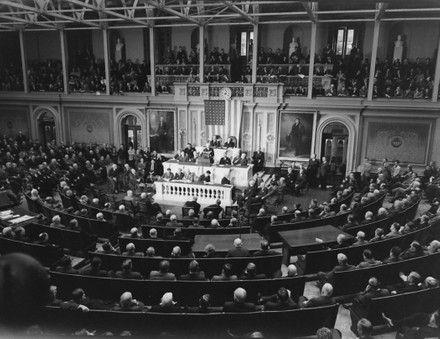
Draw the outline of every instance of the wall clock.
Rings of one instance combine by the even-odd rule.
[[[232,92],[230,88],[226,87],[223,88],[222,87],[219,93],[219,97],[222,99],[227,100],[231,98],[232,96]]]

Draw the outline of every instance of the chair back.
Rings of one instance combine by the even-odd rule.
[[[190,207],[182,207],[182,217],[184,218],[189,216],[189,211],[194,208]]]
[[[225,209],[225,213],[224,218],[231,218],[232,216],[232,211],[238,211],[239,207],[239,206],[234,205],[236,206],[226,206]]]

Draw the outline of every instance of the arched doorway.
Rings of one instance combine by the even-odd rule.
[[[347,156],[349,136],[349,132],[347,128],[343,123],[336,122],[332,122],[325,126],[322,132],[321,145],[321,158],[325,156],[331,165],[331,169],[332,173],[336,176],[344,176],[346,172],[347,166]]]
[[[136,150],[142,148],[142,128],[140,119],[133,115],[129,115],[123,118],[121,122],[122,140],[127,147],[132,146]]]
[[[45,112],[40,115],[37,121],[38,123],[38,137],[39,141],[45,145],[50,142],[55,141],[57,140],[56,135],[56,129],[55,118],[53,114],[49,112]]]

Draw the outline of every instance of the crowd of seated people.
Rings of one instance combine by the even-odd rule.
[[[433,82],[435,67],[430,58],[423,59],[417,58],[413,61],[406,58],[402,60],[376,60],[376,69],[374,77],[373,98],[393,98],[428,99],[432,97]],[[331,78],[331,86],[325,90],[314,83],[313,95],[333,97],[367,97],[370,67],[370,60],[364,57],[359,47],[353,45],[349,54],[344,59],[337,55],[328,43],[320,55],[316,55],[315,59],[314,76],[327,76]],[[305,56],[298,50],[289,57],[278,48],[274,54],[270,48],[261,47],[258,56],[258,61],[257,82],[270,83],[283,83],[295,87],[294,95],[306,95],[307,83],[290,84],[287,76],[308,76],[309,70],[308,64],[309,56]],[[251,74],[249,66],[244,74]]]
[[[22,69],[20,64],[15,63],[11,63],[7,65],[3,65],[0,69],[0,89],[3,91],[24,91]]]
[[[65,182],[59,187],[67,196],[72,189],[80,196],[99,178],[108,172],[100,170],[113,163],[117,166],[109,171],[108,176],[112,176],[111,170],[120,170],[123,174],[117,186],[119,191],[126,191],[131,188],[137,189],[144,177],[136,178],[139,170],[153,169],[153,181],[164,174],[156,173],[155,161],[160,161],[154,153],[139,151],[131,159],[123,146],[118,149],[104,145],[69,146],[52,144],[44,145],[28,142],[26,137],[21,134],[14,140],[3,137],[0,141],[0,163],[2,167],[2,180],[9,185],[4,178],[10,178],[27,186],[32,199],[38,200],[54,209],[63,209],[62,205],[50,198],[52,189],[61,181]],[[359,205],[367,205],[387,193],[386,187],[392,190],[406,185],[404,171],[398,173],[399,163],[393,165],[384,164],[376,181],[372,184],[367,180],[363,183],[367,190],[360,196]],[[359,268],[413,258],[438,252],[440,248],[439,241],[433,240],[425,245],[414,240],[407,249],[391,248],[389,258],[374,258],[374,254],[365,250],[362,262],[356,263]],[[95,258],[85,270],[77,271],[68,259],[63,259],[57,268],[60,272],[132,279],[141,279],[145,277],[132,270],[131,260],[125,261],[120,270],[113,272],[102,270],[99,259]],[[380,209],[376,216],[370,214],[366,219],[379,220],[407,207],[417,200],[421,192],[416,186],[398,196],[389,210]],[[326,208],[351,193],[352,186],[349,177],[343,185],[338,187],[334,197],[327,205],[312,201],[308,209],[312,217],[327,217],[332,211]],[[420,219],[404,225],[396,224],[391,225],[390,232],[382,235],[380,240],[404,234],[423,227],[435,221],[436,215],[423,215]],[[188,266],[188,273],[177,277],[165,267],[158,270],[157,277],[166,276],[181,280],[206,280],[195,260]],[[403,285],[388,289],[390,293],[402,293],[413,286],[425,286],[422,282],[423,278],[414,273],[410,273],[407,277],[402,275]],[[41,233],[37,239],[28,239],[25,230],[5,228],[2,236],[38,243],[48,243],[47,234]],[[137,251],[134,243],[129,243],[121,255],[130,256],[145,256],[156,257],[154,248],[150,248],[144,253]],[[326,275],[320,298],[315,298],[317,303],[331,299],[331,278]],[[257,266],[250,263],[238,278],[243,279],[260,279]],[[282,290],[279,295],[269,297],[271,302],[282,307],[289,307],[293,305]],[[272,190],[285,184],[284,177],[275,177],[268,182]],[[244,252],[239,256],[248,255],[238,239],[230,251],[232,257],[237,252]],[[296,301],[296,295],[292,302],[306,308],[315,305],[315,299]],[[85,196],[80,199],[80,204],[102,207],[99,202]],[[63,225],[60,219],[55,216],[51,221],[51,227],[70,228],[70,225]],[[366,239],[365,234],[359,233],[355,245],[361,245],[376,238]],[[109,242],[103,248],[104,253],[117,253],[122,250],[115,249]],[[356,203],[352,206],[345,206],[345,210],[356,216],[355,220],[365,216],[356,215]],[[339,265],[352,269],[348,258],[338,257]],[[255,178],[255,183],[249,186],[248,191],[263,190],[268,193],[266,187],[254,186],[259,178]],[[247,303],[245,294],[241,290],[237,292],[238,303]],[[230,268],[225,266],[217,277],[230,277]],[[180,225],[176,217],[170,219],[170,226],[178,229]],[[270,253],[269,244],[262,242],[260,252]],[[140,238],[142,234],[136,229],[131,231],[129,237]],[[182,256],[178,248],[173,248],[170,258]],[[42,190],[50,199],[42,200],[35,188]],[[135,303],[120,303],[118,307],[130,309]],[[348,245],[341,237],[336,246],[343,247]],[[124,200],[135,201],[132,193],[128,192]],[[130,172],[135,178],[135,185],[130,187]],[[250,308],[233,303],[224,309],[239,307]],[[197,201],[192,201],[188,206],[197,209]],[[215,250],[211,248],[206,255],[215,255]],[[98,213],[95,218],[103,219],[102,213]],[[402,182],[397,179],[397,173],[401,176]],[[432,279],[427,279],[427,284],[431,285]],[[83,208],[78,210],[78,216],[82,213]],[[384,169],[390,169],[390,176]],[[249,193],[245,189],[244,198]],[[247,200],[255,198],[251,194]],[[361,182],[357,187],[362,190]],[[128,295],[121,299],[130,299]],[[371,290],[360,292],[366,294]],[[72,229],[76,228],[73,221]],[[275,217],[272,222],[277,222]]]
[[[161,61],[161,64],[166,66],[155,68],[155,75],[164,75],[185,76],[185,82],[199,82],[199,67],[198,67],[200,55],[198,50],[192,49],[188,55],[185,46],[179,46],[176,52],[169,47],[167,49]],[[204,61],[205,65],[212,65],[205,72],[204,81],[206,82],[225,83],[230,82],[230,76],[228,68],[225,65],[231,64],[228,55],[223,48],[215,47],[208,54],[206,49],[205,53],[205,57]],[[162,79],[156,89],[161,93],[168,93],[172,90],[170,88],[173,84],[171,80],[164,80]]]
[[[78,53],[68,75],[69,92],[104,92],[109,84],[111,94],[118,94],[134,92],[150,92],[151,88],[148,79],[150,68],[146,61],[119,60],[110,62],[110,85],[105,77],[104,60],[97,60],[89,50],[83,53]],[[433,82],[435,66],[430,58],[410,60],[406,58],[402,60],[376,60],[373,91],[373,98],[394,98],[427,99],[432,97]],[[370,67],[370,60],[364,57],[359,47],[353,45],[349,54],[344,59],[337,55],[328,43],[320,54],[315,56],[314,76],[327,76],[331,78],[331,86],[325,89],[317,83],[314,84],[313,95],[333,97],[367,97]],[[307,95],[307,88],[308,64],[309,57],[302,54],[300,42],[294,42],[297,46],[289,57],[278,47],[274,53],[271,48],[261,47],[258,54],[257,82],[270,83],[284,83],[294,90],[289,92],[298,95]],[[183,45],[175,52],[169,47],[160,62],[166,67],[156,67],[155,71],[156,75],[170,75],[187,76],[186,82],[199,82],[199,52],[193,49],[188,53]],[[63,92],[62,68],[60,60],[48,60],[28,62],[29,87],[31,91]],[[211,67],[205,70],[205,81],[221,83],[232,81],[228,66],[230,62],[229,57],[223,48],[214,47],[211,52],[205,54],[205,64]],[[1,90],[23,90],[21,67],[12,65],[4,68],[0,73]],[[172,93],[173,80],[157,80],[156,89],[158,93]],[[248,64],[236,77],[241,83],[249,82],[248,78],[253,72]],[[300,76],[302,81],[292,83],[287,76]]]
[[[64,92],[63,75],[62,64],[60,60],[55,60],[47,59],[49,60],[42,61],[36,60],[28,61],[27,65],[28,67],[28,75],[29,91],[34,92]]]

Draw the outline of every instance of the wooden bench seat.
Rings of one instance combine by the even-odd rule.
[[[111,331],[118,334],[128,329],[135,337],[140,336],[159,337],[164,331],[172,336],[180,337],[221,338],[229,337],[228,329],[235,334],[242,334],[257,330],[269,334],[273,337],[287,337],[315,334],[317,328],[325,326],[333,329],[338,311],[338,305],[331,305],[322,307],[283,311],[272,311],[244,313],[178,313],[126,312],[105,311],[91,310],[86,313],[61,309],[57,307],[47,307],[39,314],[40,318],[35,320],[40,324],[50,329],[64,333],[69,330],[73,332],[82,328],[95,329],[100,333]]]

